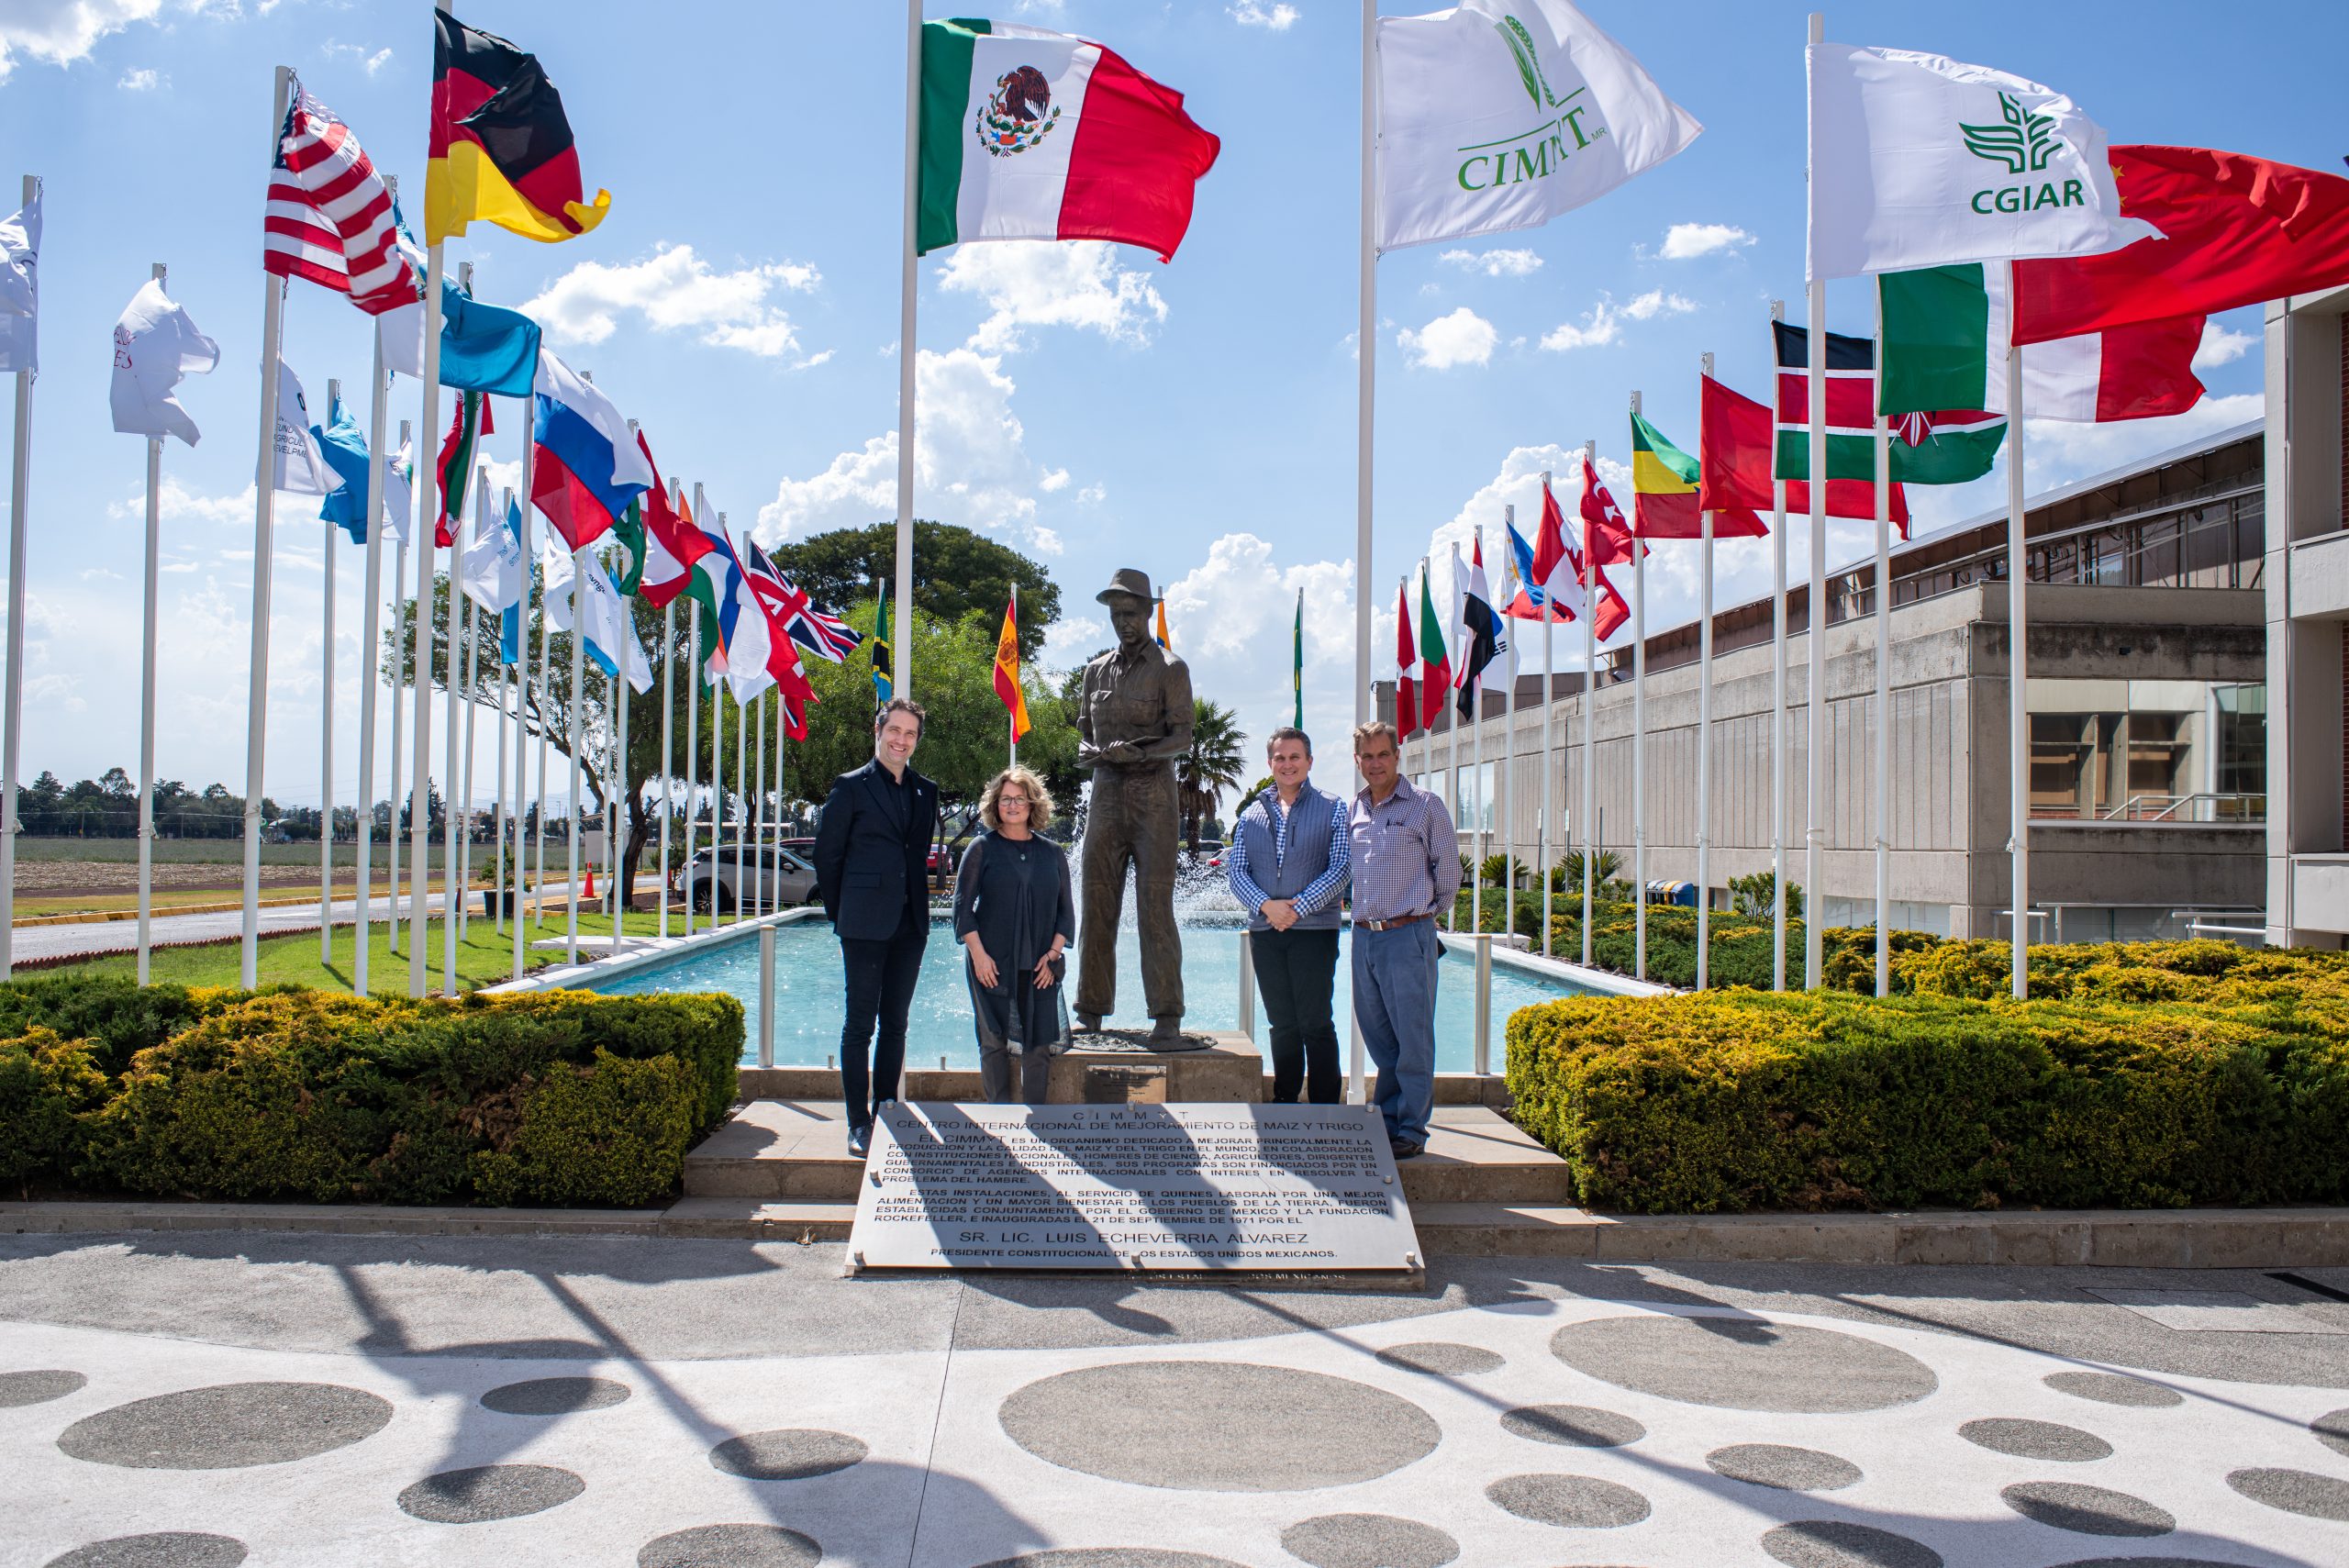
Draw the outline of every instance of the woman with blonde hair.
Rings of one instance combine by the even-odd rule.
[[[1074,906],[1069,862],[1063,850],[1038,834],[1052,820],[1053,804],[1038,774],[1015,765],[995,775],[982,795],[979,811],[986,831],[972,841],[962,857],[956,881],[953,931],[963,944],[985,1095],[992,1104],[1013,1102],[1013,1058],[1018,1059],[1018,1098],[1032,1105],[1047,1102],[1051,1058],[1070,1049],[1068,1017],[1063,992],[1066,946],[1074,937]]]

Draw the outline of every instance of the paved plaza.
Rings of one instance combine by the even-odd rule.
[[[0,1238],[0,1471],[8,1477],[0,1563],[30,1565],[598,1564],[971,1568],[1514,1568],[1782,1564],[1797,1568],[2349,1563],[2349,1270],[2182,1273],[1442,1260],[1420,1292],[1019,1278],[845,1280],[840,1246],[674,1240],[139,1234]]]

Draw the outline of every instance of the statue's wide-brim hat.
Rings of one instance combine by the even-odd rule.
[[[1126,568],[1115,572],[1108,586],[1096,595],[1097,601],[1106,604],[1115,597],[1123,596],[1136,598],[1146,604],[1155,603],[1157,596],[1152,593],[1150,580],[1147,573],[1138,569]]]

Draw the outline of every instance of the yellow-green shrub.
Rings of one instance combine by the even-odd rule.
[[[84,1041],[66,1040],[49,1029],[33,1027],[17,1038],[0,1040],[0,1184],[22,1190],[36,1177],[50,1181],[62,1176],[78,1156],[87,1135],[82,1117],[103,1101],[107,1084]]]
[[[1508,1020],[1508,1078],[1520,1123],[1569,1162],[1582,1200],[1596,1207],[1647,1212],[1848,1207],[2132,1207],[2197,1203],[2334,1202],[2349,1193],[2349,1043],[2266,1001],[2235,1006],[2073,999],[2017,1004],[1925,995],[1880,1001],[1831,992],[1776,995],[1735,991],[1639,1000],[1582,998],[1521,1009]],[[2138,985],[2098,973],[2089,984]]]

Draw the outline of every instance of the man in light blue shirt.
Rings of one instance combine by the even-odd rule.
[[[1344,803],[1310,784],[1311,744],[1304,731],[1285,726],[1273,731],[1266,750],[1274,787],[1258,795],[1240,816],[1225,862],[1231,894],[1249,912],[1252,964],[1269,1020],[1275,1103],[1296,1103],[1301,1093],[1314,1104],[1342,1104],[1344,1091],[1332,1008],[1341,895],[1349,873],[1349,837]]]
[[[1353,798],[1349,817],[1353,887],[1352,979],[1355,1018],[1378,1073],[1372,1098],[1382,1111],[1396,1158],[1423,1153],[1432,1113],[1435,1003],[1440,947],[1433,917],[1453,905],[1462,879],[1456,832],[1442,801],[1399,776],[1399,746],[1393,726],[1374,720],[1353,730],[1354,761],[1366,786]]]

